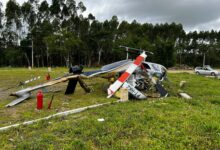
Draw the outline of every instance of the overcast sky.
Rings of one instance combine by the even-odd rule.
[[[85,15],[92,13],[97,19],[102,21],[110,18],[114,15],[118,16],[119,20],[126,20],[130,22],[135,19],[139,22],[144,23],[146,22],[155,24],[156,23],[163,23],[167,22],[170,23],[172,22],[181,23],[186,31],[195,30],[212,30],[210,29],[219,30],[220,28],[220,0],[82,0],[87,9]],[[9,0],[0,0],[4,4]],[[26,0],[16,0],[20,3],[22,3]]]

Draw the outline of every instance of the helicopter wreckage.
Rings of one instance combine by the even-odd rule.
[[[65,94],[74,94],[75,89],[78,82],[82,88],[88,93],[92,91],[83,80],[95,77],[102,77],[107,79],[110,81],[110,85],[107,90],[108,94],[107,98],[109,98],[115,94],[119,89],[123,87],[128,89],[129,96],[138,99],[146,99],[149,95],[149,93],[152,89],[158,93],[160,97],[165,97],[169,94],[164,88],[161,83],[167,76],[167,71],[165,67],[159,64],[144,61],[147,57],[147,51],[142,51],[142,53],[133,61],[129,59],[124,60],[116,62],[103,66],[100,70],[96,70],[87,72],[83,72],[83,66],[74,66],[69,69],[69,73],[61,77],[55,79],[51,81],[35,86],[26,88],[15,92],[10,95],[15,96],[18,98],[5,106],[10,107],[22,102],[27,99],[31,97],[31,92],[40,89],[57,84],[64,82],[69,81],[66,89]]]

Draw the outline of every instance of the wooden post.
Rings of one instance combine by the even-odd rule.
[[[120,100],[123,101],[128,101],[129,97],[128,96],[128,89],[126,88],[121,88],[120,91]]]

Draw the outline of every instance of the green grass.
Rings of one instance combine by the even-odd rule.
[[[0,148],[3,149],[94,149],[220,149],[220,80],[208,78],[185,73],[179,73],[177,74],[169,74],[169,82],[164,83],[166,88],[170,94],[169,98],[160,99],[134,100],[124,103],[118,103],[90,110],[77,114],[59,118],[56,118],[26,126],[22,126],[5,131],[0,133]],[[61,92],[55,94],[55,98],[51,111],[44,108],[41,112],[35,110],[36,105],[35,98],[33,98],[12,108],[4,108],[4,105],[11,101],[13,98],[6,96],[2,96],[0,102],[0,126],[2,126],[38,118],[62,111],[103,102],[112,101],[117,99],[106,99],[106,95],[102,90],[103,85],[106,81],[102,79],[96,78],[85,81],[96,90],[91,94],[87,94],[77,86],[77,94],[66,96],[64,94],[66,83],[53,87],[61,90]],[[17,69],[13,70],[2,69],[0,72],[1,87],[15,84],[17,80],[21,80],[28,79],[31,75],[35,76],[40,75],[45,76],[46,69],[28,71],[24,69]],[[182,90],[191,95],[194,99],[186,100],[178,97],[176,92],[180,91],[179,84],[180,80],[185,80],[186,84]],[[63,72],[66,72],[64,68],[53,69],[52,77],[56,77]],[[48,92],[45,96],[45,104],[47,104],[52,94]],[[104,118],[105,122],[98,122],[97,118]],[[36,84],[42,81],[33,82],[32,85]]]

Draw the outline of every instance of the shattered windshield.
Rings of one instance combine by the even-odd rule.
[[[159,65],[153,64],[152,65],[153,69],[157,71],[160,71],[160,69]]]

